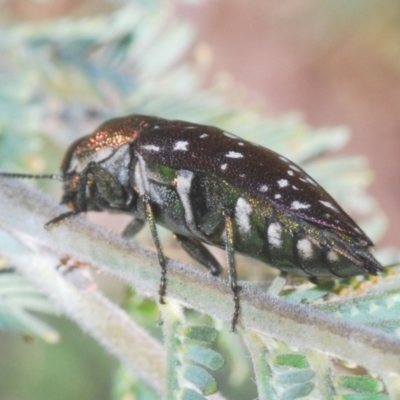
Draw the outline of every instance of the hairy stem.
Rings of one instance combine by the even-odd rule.
[[[45,222],[66,211],[37,191],[26,187],[17,182],[0,178],[0,227],[17,237],[22,238],[27,246],[38,251],[45,249],[59,255],[67,255],[124,279],[139,291],[156,297],[157,293],[160,271],[155,254],[139,248],[99,228],[79,217],[70,219],[48,231],[42,228]],[[266,294],[244,285],[241,295],[242,321],[244,328],[251,328],[280,339],[300,349],[317,349],[335,356],[355,362],[374,372],[381,374],[391,372],[400,373],[400,339],[360,325],[349,323],[322,312],[310,306],[291,304],[282,299]],[[229,321],[232,315],[233,307],[230,288],[227,282],[196,271],[182,264],[168,260],[168,295],[177,299],[187,306],[225,321]],[[55,289],[52,297],[58,296]]]

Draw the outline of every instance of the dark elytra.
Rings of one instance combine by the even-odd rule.
[[[234,136],[215,127],[193,124],[189,125],[192,129],[188,130],[188,123],[183,121],[171,121],[171,124],[160,129],[146,129],[136,140],[135,145],[137,149],[147,160],[177,169],[184,169],[203,172],[217,175],[234,186],[250,193],[262,201],[268,201],[275,207],[291,212],[296,211],[296,215],[322,227],[327,227],[342,231],[359,238],[372,245],[370,240],[327,192],[320,186],[301,168],[284,157],[264,147],[259,146]],[[173,151],[174,143],[188,141],[187,151]],[[160,146],[160,151],[144,151],[139,148],[145,145],[155,143]],[[291,204],[295,201],[310,207],[291,210]],[[279,187],[279,182],[283,185],[282,179],[288,182],[287,186]],[[264,185],[268,186],[267,192],[259,189]],[[230,152],[234,156],[242,156],[237,158],[229,157]],[[280,199],[273,198],[277,194],[281,194]],[[324,205],[321,201],[328,202],[331,206]],[[220,167],[227,163],[225,170]],[[203,133],[209,135],[202,138]]]

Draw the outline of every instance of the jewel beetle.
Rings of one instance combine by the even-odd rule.
[[[226,250],[230,285],[234,296],[233,331],[238,321],[240,306],[234,254],[237,252],[257,259],[283,271],[313,277],[327,276],[346,277],[361,274],[376,274],[383,268],[371,253],[373,243],[328,193],[301,168],[286,158],[266,148],[253,144],[219,128],[188,122],[141,115],[131,115],[106,121],[93,133],[78,140],[69,147],[61,166],[64,191],[62,201],[72,210],[51,220],[47,226],[57,223],[68,217],[87,211],[116,211],[130,214],[133,218],[124,233],[127,237],[136,234],[147,221],[157,251],[161,272],[159,291],[160,302],[164,301],[167,284],[167,267],[155,225],[161,225],[173,232],[185,251],[217,277],[223,269],[204,244],[215,246]],[[3,176],[18,177],[58,178],[54,175],[27,175],[2,173]]]

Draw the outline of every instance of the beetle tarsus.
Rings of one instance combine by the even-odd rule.
[[[63,221],[64,220],[77,214],[77,212],[75,211],[71,211],[64,213],[47,222],[44,226],[44,227],[46,230],[50,230],[52,226],[56,225]]]
[[[240,294],[241,288],[240,286],[236,286],[234,292],[233,301],[234,299],[234,310],[231,321],[231,332],[235,332],[236,327],[238,323],[240,315]]]

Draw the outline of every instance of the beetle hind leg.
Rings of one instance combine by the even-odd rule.
[[[229,273],[229,280],[232,292],[233,292],[234,307],[234,311],[231,322],[231,332],[235,331],[235,328],[238,322],[240,314],[240,293],[241,287],[237,283],[237,278],[235,261],[234,238],[232,218],[229,212],[225,211],[224,215],[225,217],[225,244],[227,260],[228,267]]]
[[[175,237],[182,247],[191,257],[209,270],[213,276],[219,276],[222,271],[222,267],[216,259],[208,249],[199,241],[193,238],[184,236],[180,234],[174,233]]]

